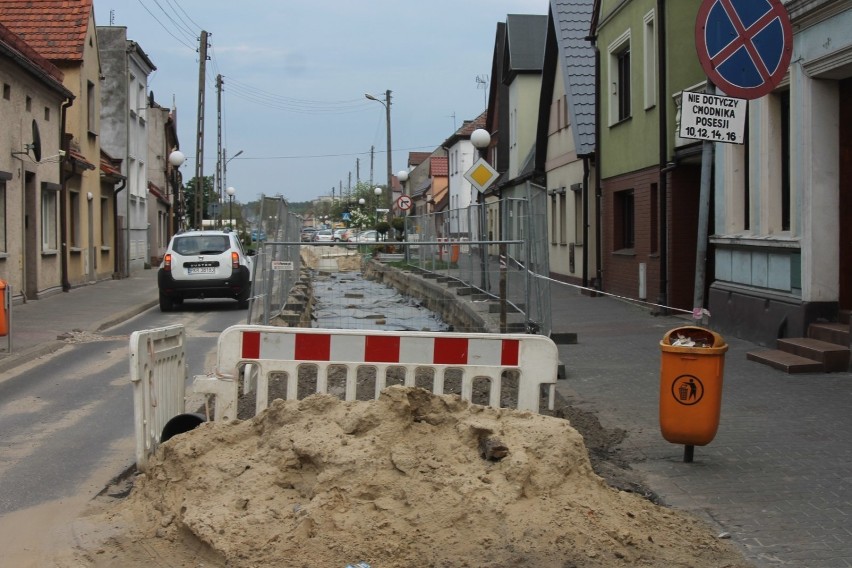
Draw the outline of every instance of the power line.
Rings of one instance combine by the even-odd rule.
[[[334,154],[296,155],[249,157],[244,157],[234,158],[234,161],[260,161],[283,160],[306,159],[332,158],[341,157],[364,156],[369,155],[371,151],[358,152]],[[411,151],[434,150],[435,145],[427,146],[404,148],[398,148],[393,150],[394,152],[405,151]],[[386,151],[375,149],[373,152],[377,154],[385,153]],[[196,159],[192,156],[187,156],[187,159]],[[207,158],[211,160],[215,158]]]
[[[198,36],[202,27],[194,22],[190,18],[190,20],[195,27],[193,30],[193,26],[190,26],[177,10],[175,7],[175,2],[172,0],[166,0],[172,10],[187,30],[195,36]],[[186,11],[185,13],[181,7],[181,11],[186,16]],[[179,4],[176,6],[180,7]]]
[[[172,22],[177,30],[183,33],[185,37],[190,37],[188,38],[193,39],[198,36],[191,30],[189,30],[176,21],[163,7],[158,0],[153,0],[153,1],[168,20]]]
[[[187,43],[182,39],[173,34],[171,30],[162,23],[150,9],[146,6],[142,0],[137,0],[137,1],[165,31],[177,41],[194,52],[196,49],[195,47]]]

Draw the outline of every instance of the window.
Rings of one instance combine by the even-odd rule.
[[[25,107],[27,112],[31,112],[32,110],[32,100],[30,96],[26,96],[25,101]]]
[[[11,86],[8,84],[4,83],[3,86],[3,98],[6,100],[10,100],[11,96]]]
[[[100,201],[101,206],[100,209],[100,242],[101,246],[107,246],[111,243],[110,234],[110,212],[109,203],[108,198],[102,197]]]
[[[650,11],[644,18],[644,47],[643,51],[644,61],[644,108],[649,109],[656,105],[656,56],[657,52],[654,16],[654,12]]]
[[[96,119],[96,104],[95,85],[91,82],[87,82],[87,126],[90,134],[95,134],[97,133],[95,117]]]
[[[7,227],[6,204],[6,183],[4,180],[0,180],[0,252],[7,252]]]
[[[41,210],[42,236],[42,247],[43,251],[55,251],[58,249],[57,238],[57,208],[58,204],[57,193],[56,189],[42,189],[41,196],[42,203]]]
[[[626,49],[618,54],[617,59],[618,64],[617,93],[617,116],[619,121],[624,120],[630,117],[630,50]]]
[[[574,211],[575,229],[574,242],[579,245],[582,245],[584,241],[583,236],[583,195],[582,191],[574,191]]]
[[[614,250],[629,249],[633,249],[635,244],[634,190],[630,189],[614,193]]]
[[[49,107],[45,107],[44,110],[44,119],[45,121],[49,121],[50,119],[50,109]]]
[[[609,110],[609,124],[612,125],[631,117],[631,81],[630,66],[631,54],[630,31],[628,31],[611,43],[608,49],[609,57],[609,79],[610,87]]]
[[[650,252],[653,254],[658,252],[659,235],[658,234],[659,229],[658,222],[659,215],[658,214],[659,200],[658,183],[652,183],[650,187]]]
[[[551,216],[550,226],[551,230],[551,244],[555,246],[558,242],[559,212],[560,197],[556,190],[551,190],[551,206],[550,210]]]
[[[80,233],[80,193],[77,191],[71,191],[69,194],[70,202],[69,235],[70,247],[77,248],[81,246]]]

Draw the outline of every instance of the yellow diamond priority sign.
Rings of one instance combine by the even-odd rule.
[[[497,171],[492,168],[483,158],[479,158],[473,165],[463,176],[479,191],[483,192],[487,190],[490,185],[494,182],[499,175]]]

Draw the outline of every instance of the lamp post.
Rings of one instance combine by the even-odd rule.
[[[231,186],[226,188],[226,192],[229,198],[229,221],[233,223],[232,229],[236,229],[236,223],[233,222],[233,199],[236,192],[235,188]]]
[[[380,197],[382,193],[382,188],[377,187],[373,189],[376,197],[375,206],[375,221],[377,233],[378,234],[379,210]]]
[[[221,205],[224,196],[221,193],[222,186],[226,186],[227,169],[227,165],[230,161],[239,156],[243,153],[243,150],[238,151],[231,157],[226,159],[226,151],[223,147],[222,152],[222,158],[221,162],[222,166],[222,176],[221,183],[219,186],[220,195],[219,193],[219,201]],[[222,215],[220,210],[219,218],[221,227],[221,221]]]
[[[408,170],[402,170],[397,173],[397,177],[401,184],[402,188],[402,194],[406,195],[406,183],[409,178],[409,174]],[[402,237],[394,236],[398,239],[407,240],[407,226],[408,210],[400,211],[403,221]],[[407,263],[409,260],[409,246],[404,247],[405,253],[405,259]]]
[[[364,94],[367,99],[378,102],[384,106],[386,110],[387,144],[387,187],[389,194],[389,204],[388,208],[390,213],[392,209],[390,202],[392,198],[392,154],[391,131],[391,90],[385,91],[385,99],[384,101],[369,94]]]
[[[174,222],[174,212],[175,206],[178,206],[179,214],[178,221],[180,226],[183,227],[184,206],[183,208],[184,201],[183,197],[180,193],[178,178],[179,174],[179,167],[185,162],[186,158],[183,153],[176,149],[168,155],[168,162],[172,167],[171,172],[172,192],[173,196],[169,214],[170,218],[169,226],[172,233],[177,232]]]
[[[487,225],[487,217],[485,207],[484,193],[479,193],[476,200],[480,205],[479,226],[479,244],[482,286],[483,290],[487,291],[489,286],[487,280],[487,250],[485,244],[485,237]],[[476,129],[471,133],[470,140],[472,144],[476,147],[481,158],[485,158],[486,150],[490,144],[491,140],[491,135],[486,129]]]

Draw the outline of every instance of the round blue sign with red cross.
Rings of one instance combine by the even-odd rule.
[[[700,63],[708,77],[728,95],[746,99],[755,99],[769,93],[779,84],[787,72],[792,54],[793,40],[792,27],[786,10],[779,0],[704,0],[699,10],[695,28],[696,46]]]

